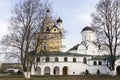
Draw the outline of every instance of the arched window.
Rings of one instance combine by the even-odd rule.
[[[83,63],[87,64],[87,59],[85,58],[83,58]]]
[[[46,62],[49,62],[49,57],[46,57]]]
[[[49,32],[49,27],[46,27],[46,32]]]
[[[64,60],[64,62],[67,62],[67,57],[65,57]]]
[[[73,58],[73,62],[76,62],[76,58]]]
[[[97,65],[97,62],[95,61],[94,60],[93,65]]]
[[[57,56],[55,59],[55,62],[58,62],[59,61]]]
[[[102,65],[102,62],[100,61],[97,63],[100,65]]]

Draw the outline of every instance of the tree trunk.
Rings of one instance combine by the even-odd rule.
[[[24,76],[26,79],[30,79],[31,77],[30,76],[30,72],[24,72]]]
[[[115,67],[114,69],[115,65],[115,57],[113,56],[111,56],[111,62],[112,70],[115,70]]]

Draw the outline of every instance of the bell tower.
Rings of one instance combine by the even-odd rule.
[[[38,51],[42,51],[40,50],[44,51],[51,52],[61,52],[62,41],[62,37],[64,36],[63,32],[64,33],[63,29],[64,30],[61,25],[62,25],[62,20],[60,18],[56,20],[56,21],[55,23],[50,15],[50,11],[48,9],[46,15],[46,16],[44,20],[43,21],[42,27],[41,27],[39,35],[40,37],[40,41],[41,43],[38,49]]]
[[[59,17],[56,22],[57,22],[57,26],[58,26],[61,32],[61,51],[64,51],[65,46],[66,47],[64,43],[65,38],[64,34],[65,32],[63,27],[62,26],[62,19]]]

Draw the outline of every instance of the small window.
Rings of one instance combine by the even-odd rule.
[[[45,50],[47,50],[47,45],[44,45],[43,48]]]
[[[100,61],[97,63],[100,65],[102,65],[102,62]]]
[[[93,65],[97,65],[97,62],[95,61],[94,60]]]
[[[67,57],[65,57],[64,60],[64,62],[67,62]]]
[[[56,29],[53,30],[56,31]]]
[[[49,57],[46,57],[46,62],[49,62]]]
[[[73,62],[76,62],[76,58],[73,58]]]
[[[49,27],[46,27],[46,32],[49,32]]]
[[[83,58],[83,63],[87,64],[87,59],[85,58]]]
[[[75,72],[72,73],[75,74]]]
[[[37,57],[36,60],[36,62],[40,62],[40,57]]]
[[[44,42],[42,45],[42,50],[47,50],[47,46]]]
[[[55,60],[55,62],[58,62],[58,57],[56,57]]]

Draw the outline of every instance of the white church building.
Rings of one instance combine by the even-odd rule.
[[[32,66],[31,75],[83,75],[87,73],[95,75],[98,74],[105,74],[110,75],[114,73],[114,75],[119,74],[120,74],[120,59],[118,58],[115,63],[115,70],[113,71],[111,71],[111,66],[109,61],[108,60],[108,56],[109,52],[108,48],[104,45],[103,45],[100,47],[99,48],[95,42],[94,43],[95,39],[95,34],[94,30],[90,27],[86,26],[86,27],[82,29],[81,33],[82,37],[81,43],[80,43],[76,45],[72,48],[70,49],[66,52],[50,52],[46,55],[42,55],[41,53],[39,57],[38,55],[36,59],[39,59],[38,64],[35,59],[35,61],[34,66]],[[43,23],[49,23],[51,27],[50,27],[53,33],[56,33],[57,29],[59,30],[62,28],[57,27],[51,19],[49,14],[47,14],[46,21],[48,21]],[[48,27],[44,27],[44,30],[45,28],[47,32],[51,32],[49,30],[49,25],[44,25]],[[57,21],[58,24],[61,25],[62,21],[60,18]],[[53,45],[50,46],[54,47]],[[48,11],[47,11],[48,13],[50,12]],[[58,43],[57,40],[56,43]],[[46,44],[45,48],[47,46]]]
[[[62,52],[50,53],[46,56],[42,55],[41,54],[40,61],[37,66],[36,69],[32,68],[31,75],[84,75],[86,72],[87,71],[91,74],[98,74],[96,73],[100,72],[100,74],[106,74],[111,75],[112,73],[110,67],[111,66],[107,59],[109,57],[107,56],[108,52],[107,47],[103,45],[100,49],[94,42],[95,38],[95,34],[93,29],[92,28],[87,26],[81,31],[82,37],[82,42],[79,44],[78,44],[72,48],[68,51],[66,52]],[[120,73],[120,60],[117,60],[115,64],[115,69],[114,74]]]

